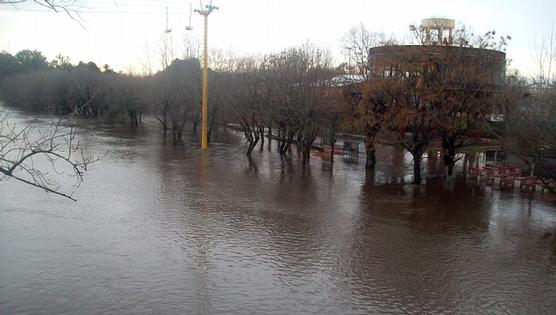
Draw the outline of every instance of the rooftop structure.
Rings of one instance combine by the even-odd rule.
[[[328,85],[328,86],[333,87],[342,87],[350,84],[357,83],[365,81],[365,77],[363,75],[351,74],[347,74],[343,75],[339,75],[335,76],[329,80]]]
[[[426,35],[425,40],[425,45],[452,45],[453,41],[453,30],[455,26],[455,20],[451,19],[441,18],[428,18],[421,21],[421,27],[424,31]]]

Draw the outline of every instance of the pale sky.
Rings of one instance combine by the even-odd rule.
[[[337,63],[342,62],[341,47],[341,38],[349,28],[361,23],[371,30],[402,38],[407,36],[409,24],[419,24],[421,19],[431,17],[447,17],[471,27],[479,34],[494,29],[498,34],[512,36],[507,51],[508,58],[513,60],[511,66],[527,76],[537,72],[536,51],[543,37],[547,36],[555,21],[556,1],[548,0],[511,1],[507,0],[407,1],[397,0],[374,1],[354,0],[214,0],[213,4],[221,8],[209,16],[209,46],[226,50],[231,50],[238,54],[250,54],[276,52],[309,40],[332,51]],[[0,5],[0,49],[13,53],[23,49],[39,49],[50,59],[59,54],[70,57],[74,63],[80,60],[96,62],[100,66],[107,63],[119,71],[133,67],[139,71],[147,59],[156,64],[159,59],[157,51],[166,26],[165,7],[169,8],[169,25],[173,40],[181,42],[183,38],[200,39],[202,34],[202,19],[197,13],[192,16],[193,31],[185,31],[189,14],[189,1],[123,0],[81,0],[84,6],[81,10],[82,21],[84,28],[64,14],[54,14],[37,5],[24,4],[15,9],[8,5]],[[199,1],[193,1],[193,8],[199,8]]]

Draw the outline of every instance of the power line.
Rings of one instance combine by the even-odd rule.
[[[76,10],[80,15],[89,14],[127,14],[134,15],[132,14],[143,15],[162,15],[161,10],[143,11],[129,11],[117,10],[119,11],[111,10]],[[25,12],[48,13],[52,13],[52,10],[42,9],[29,9],[25,8],[15,9],[6,9],[0,8],[0,11],[9,12]],[[170,15],[181,15],[188,14],[187,8],[182,10],[174,10],[167,13]]]
[[[107,0],[89,0],[83,3],[77,2],[74,4],[66,6],[71,12],[75,12],[77,14],[92,14],[96,13],[101,14],[158,14],[162,8],[169,7],[171,10],[170,14],[183,14],[187,12],[188,6],[184,1],[175,2],[173,1],[150,1],[144,2],[147,0],[129,1]],[[50,9],[30,4],[23,2],[24,3],[7,6],[0,6],[0,11],[21,12],[53,12]]]

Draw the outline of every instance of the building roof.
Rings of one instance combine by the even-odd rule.
[[[332,87],[340,87],[355,83],[357,83],[365,81],[365,77],[363,75],[351,74],[347,74],[345,75],[339,75],[335,76],[329,80],[328,85]]]

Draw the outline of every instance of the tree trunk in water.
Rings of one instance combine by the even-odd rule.
[[[166,136],[168,128],[167,120],[167,116],[166,112],[164,112],[162,117],[161,124],[162,122],[163,132],[164,136]],[[160,122],[160,119],[159,120]]]
[[[185,126],[183,125],[178,125],[177,128],[176,132],[177,136],[177,140],[180,142],[182,142],[182,138],[183,132]]]
[[[279,139],[277,143],[278,151],[279,154],[282,155],[285,153],[285,141],[283,140],[285,135],[284,134],[281,129],[278,129],[278,139]]]
[[[366,169],[373,169],[375,168],[376,160],[375,149],[373,148],[369,148],[371,149],[366,150],[366,163],[365,165]]]
[[[302,153],[302,163],[305,164],[309,164],[310,161],[311,145],[307,145],[309,146],[303,146],[301,153]]]
[[[455,187],[456,179],[455,177],[446,177],[443,183],[443,190],[453,192]]]
[[[137,113],[135,111],[128,109],[128,116],[130,120],[130,126],[133,127],[137,127],[138,125]]]
[[[421,175],[421,156],[415,156],[413,157],[414,167],[414,178],[413,182],[414,184],[418,184],[421,183],[422,178]]]
[[[262,152],[264,148],[265,140],[264,130],[263,128],[260,132],[260,142],[261,140],[260,147],[260,152]]]
[[[335,139],[334,142],[333,140],[331,144],[330,161],[332,163],[334,163],[335,146],[335,141],[336,143]]]
[[[455,148],[451,148],[444,149],[444,157],[443,155],[444,164],[446,168],[446,175],[448,176],[452,176],[455,164],[456,155]]]
[[[247,156],[251,156],[251,154],[254,149],[256,145],[256,142],[249,142],[248,148],[246,154]]]
[[[247,156],[251,156],[252,151],[253,151],[257,144],[259,140],[259,136],[258,131],[245,130],[244,133],[247,140],[249,144],[248,147],[246,154]]]
[[[365,140],[366,160],[366,166],[365,164],[366,169],[374,169],[376,164],[375,143],[376,136],[374,133],[368,132],[367,135],[367,139]]]
[[[292,152],[291,145],[291,143],[293,140],[294,135],[293,134],[287,135],[287,133],[285,131],[282,133],[285,137],[282,143],[281,144],[280,153],[281,155],[285,155],[288,151],[291,155]]]
[[[282,140],[281,140],[283,136],[281,130],[281,129],[278,128],[277,131],[277,149],[278,153],[282,154],[282,148],[283,150],[282,144]]]
[[[272,129],[269,125],[268,130],[268,147],[267,147],[269,152],[271,152],[271,148],[272,136]]]

